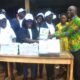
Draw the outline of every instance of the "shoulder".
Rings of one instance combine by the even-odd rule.
[[[55,26],[58,27],[62,26],[61,25],[61,23],[59,23]]]
[[[15,18],[13,18],[12,21],[17,21],[17,19]]]
[[[69,22],[66,22],[66,26],[70,25],[69,24]]]
[[[14,17],[11,21],[12,24],[17,23],[18,23],[18,20],[15,18]]]
[[[73,18],[72,22],[73,20],[73,22],[80,21],[80,17],[76,16],[78,17]]]
[[[46,28],[47,28],[47,24],[45,22],[41,24],[41,27]]]
[[[73,23],[80,27],[80,19],[78,16],[76,17],[72,20]]]
[[[19,27],[19,23],[17,19],[15,18],[14,17],[11,21],[12,28],[13,27],[18,28]]]
[[[78,17],[75,18],[80,20],[80,17],[76,16]]]

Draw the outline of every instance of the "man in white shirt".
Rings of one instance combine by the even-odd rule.
[[[10,24],[9,21],[4,14],[0,14],[0,44],[6,44],[11,43],[15,40],[13,39],[16,39],[16,36],[13,30],[12,29]]]

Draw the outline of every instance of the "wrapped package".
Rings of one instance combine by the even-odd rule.
[[[38,43],[30,43],[32,44],[27,43],[23,43],[19,45],[20,55],[33,56],[38,56]]]
[[[0,55],[10,55],[10,56],[14,55],[18,55],[18,45],[20,44],[16,43],[13,43],[9,44],[0,44]]]
[[[61,50],[60,47],[60,40],[58,39],[53,39],[51,40],[40,40],[39,43],[39,53],[42,54],[50,54],[59,55]]]

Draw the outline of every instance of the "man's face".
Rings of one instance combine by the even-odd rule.
[[[24,11],[19,13],[18,12],[19,19],[23,19],[25,16],[26,12]]]
[[[67,11],[68,17],[71,18],[75,16],[76,15],[76,11],[75,7],[71,6],[70,6]]]
[[[0,21],[0,27],[5,28],[6,26],[6,19],[5,18],[1,20]]]

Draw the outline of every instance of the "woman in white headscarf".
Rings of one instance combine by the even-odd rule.
[[[34,23],[34,18],[32,14],[29,13],[27,14],[26,15],[23,22],[23,26],[19,32],[19,36],[18,37],[19,41],[17,42],[24,43],[33,43],[38,42],[37,38],[38,40],[38,32],[36,28],[36,25]],[[24,80],[28,79],[27,78],[28,72],[28,68],[27,70],[28,66],[30,66],[31,70],[31,74],[32,78],[31,80],[36,80],[37,76],[37,65],[33,64],[30,65],[31,64],[24,64],[23,69],[24,76]]]
[[[12,29],[9,21],[4,14],[0,14],[0,44],[8,44],[13,42],[16,41],[16,36],[13,30]],[[5,69],[6,77],[7,75],[7,64],[6,63],[2,63],[3,65],[4,71]]]
[[[0,43],[2,44],[6,44],[11,43],[15,40],[13,39],[16,39],[16,36],[13,30],[12,29],[9,21],[4,14],[0,14]]]
[[[20,30],[18,34],[19,35],[18,38],[19,41],[17,42],[25,43],[23,42],[31,43],[38,42],[37,38],[38,40],[38,29],[37,31],[36,26],[34,22],[34,18],[32,14],[29,13],[27,14],[26,15],[23,22],[23,26]]]

